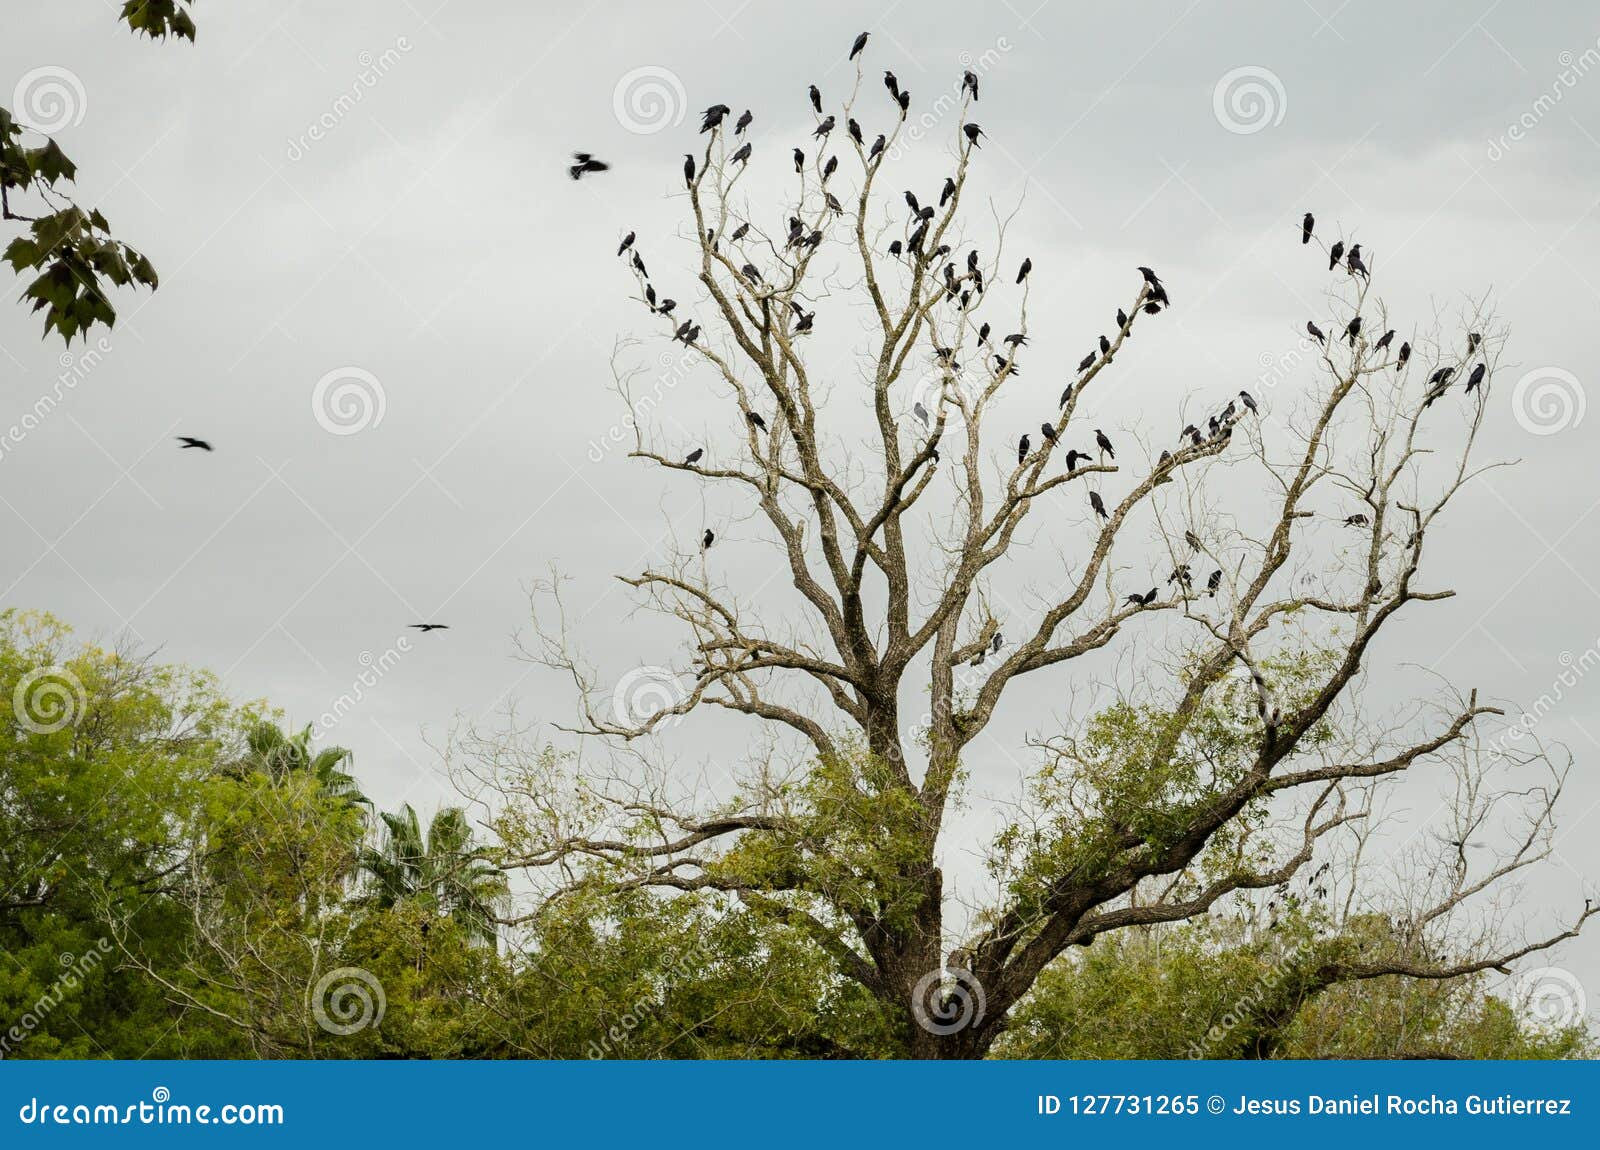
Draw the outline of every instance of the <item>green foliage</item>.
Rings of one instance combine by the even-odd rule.
[[[137,34],[146,35],[153,39],[163,39],[169,35],[188,39],[191,43],[195,41],[196,28],[188,9],[194,0],[124,0],[119,17]]]
[[[435,813],[424,836],[415,811],[408,803],[399,811],[380,815],[386,829],[381,848],[363,848],[359,864],[372,881],[369,903],[385,910],[406,904],[422,911],[450,919],[472,940],[492,944],[497,936],[496,921],[509,889],[504,875],[492,862],[488,851],[473,845],[472,832],[463,808],[449,807]]]

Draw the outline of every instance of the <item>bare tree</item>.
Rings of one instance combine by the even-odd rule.
[[[641,418],[632,456],[736,498],[777,547],[791,595],[786,607],[756,606],[739,570],[718,565],[716,530],[624,580],[644,604],[685,626],[689,660],[648,713],[614,705],[569,641],[558,580],[542,586],[532,656],[571,677],[581,701],[581,731],[616,748],[610,773],[521,759],[509,747],[483,769],[503,798],[497,823],[509,861],[545,882],[547,899],[580,888],[715,892],[808,935],[902,1023],[911,1057],[980,1057],[1048,963],[1108,932],[1202,916],[1227,896],[1281,887],[1312,863],[1318,844],[1361,824],[1375,785],[1440,764],[1496,711],[1469,693],[1442,714],[1372,715],[1355,689],[1386,625],[1453,594],[1422,575],[1429,534],[1481,469],[1471,458],[1505,333],[1481,307],[1399,347],[1365,260],[1330,257],[1328,333],[1294,351],[1311,383],[1271,413],[1245,392],[1215,403],[1152,461],[1091,432],[1098,388],[1141,328],[1181,304],[1149,268],[1127,292],[1118,321],[1022,441],[985,433],[1030,351],[1028,262],[1006,252],[1006,219],[977,247],[965,236],[967,180],[986,137],[972,118],[976,81],[938,102],[956,118],[948,181],[932,196],[884,191],[908,121],[909,96],[863,93],[860,58],[849,98],[818,122],[782,209],[754,212],[742,196],[755,164],[726,111],[710,110],[702,148],[684,166],[699,289],[693,303],[670,304],[631,238],[623,250],[653,324],[714,373],[741,447],[671,443]],[[1118,641],[1136,620],[1164,642],[1086,735],[1041,740],[1039,766],[989,857],[993,894],[961,917],[941,867],[941,840],[976,746],[1021,681],[1047,675],[1062,694],[1087,680],[1073,665]],[[705,706],[749,717],[771,738],[753,750],[737,795],[712,799],[674,777],[655,735]],[[1324,984],[1389,974],[1444,979],[1468,965],[1418,945],[1345,950],[1319,968]],[[1525,847],[1481,872],[1458,874],[1417,925],[1494,888],[1538,852]],[[811,349],[818,328],[864,322],[868,343],[852,379]],[[1052,541],[1077,543],[1019,607],[995,587],[1036,573]],[[1473,956],[1472,970],[1497,965],[1570,936],[1589,911],[1568,931]],[[636,374],[618,364],[617,387],[637,415]]]

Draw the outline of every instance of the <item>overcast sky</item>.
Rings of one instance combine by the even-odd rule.
[[[1357,231],[1377,260],[1390,306],[1424,321],[1486,293],[1513,334],[1491,398],[1484,457],[1521,459],[1465,496],[1430,558],[1459,596],[1389,631],[1381,659],[1435,668],[1457,684],[1530,705],[1600,638],[1600,417],[1583,411],[1595,379],[1600,288],[1600,20],[1589,3],[1197,3],[1103,5],[1010,3],[569,5],[423,0],[197,6],[198,45],[138,42],[95,0],[29,5],[0,44],[0,97],[22,121],[49,124],[80,167],[80,190],[161,272],[159,293],[120,295],[117,329],[64,357],[4,281],[0,320],[0,605],[47,608],[94,637],[128,633],[169,659],[214,668],[238,697],[268,697],[299,724],[323,713],[418,620],[453,628],[419,639],[330,735],[355,750],[363,784],[381,803],[432,806],[446,794],[429,742],[512,701],[527,720],[570,719],[571,700],[558,679],[515,658],[531,581],[561,567],[576,631],[608,677],[673,658],[669,632],[630,616],[625,590],[609,578],[699,534],[711,513],[606,442],[622,413],[608,385],[615,341],[651,334],[612,255],[619,235],[636,227],[657,279],[691,292],[677,188],[700,108],[721,101],[755,110],[755,145],[776,180],[811,122],[803,90],[847,86],[846,50],[856,31],[873,29],[869,77],[886,67],[929,103],[971,65],[982,70],[982,193],[1018,213],[1007,243],[1038,268],[1030,312],[1037,363],[1068,365],[1136,286],[1135,265],[1156,264],[1181,305],[1131,356],[1100,420],[1130,430],[1194,392],[1229,395],[1290,349],[1319,295],[1291,230],[1307,208],[1329,234]],[[1539,724],[1577,756],[1557,854],[1534,901],[1567,906],[1600,871],[1600,682],[1580,681]],[[673,387],[663,424],[691,443],[727,422],[690,379]],[[949,142],[931,137],[906,149],[908,183],[934,191]],[[1600,998],[1600,932],[1558,954]],[[725,525],[724,563],[771,566],[773,552],[743,542],[737,523]],[[574,148],[598,153],[614,170],[574,185],[562,166]],[[216,453],[179,452],[175,434],[206,437]],[[46,394],[48,414],[21,427]]]

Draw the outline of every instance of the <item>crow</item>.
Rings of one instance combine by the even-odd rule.
[[[719,126],[725,116],[731,109],[726,104],[716,104],[706,109],[703,115],[701,133],[709,131]]]
[[[1192,423],[1185,426],[1180,433],[1180,439],[1187,437],[1198,437],[1199,433],[1197,428]]]
[[[1388,329],[1385,332],[1374,345],[1374,350],[1380,351],[1385,349],[1390,346],[1395,334],[1395,329]]]
[[[1027,337],[1020,333],[1015,333],[1006,336],[1003,342],[1008,345],[1014,346],[1023,346],[1027,344]]]
[[[1109,519],[1109,515],[1105,507],[1102,499],[1099,493],[1095,491],[1090,491],[1089,496],[1089,502],[1094,512],[1102,519]]]
[[[747,420],[752,427],[757,431],[765,431],[767,428],[765,421],[759,413],[752,411],[747,414]]]
[[[692,154],[685,154],[685,160],[683,168],[686,182],[686,187],[692,187],[695,174],[695,162]]]
[[[1353,347],[1356,339],[1360,334],[1362,323],[1362,319],[1358,314],[1350,321],[1345,330],[1345,334],[1351,347]]]
[[[1019,442],[1018,449],[1018,463],[1020,464],[1025,461],[1029,453],[1030,443],[1030,438],[1028,434],[1023,434]]]
[[[753,121],[753,113],[747,108],[741,115],[736,123],[735,130],[735,135],[742,135]]]
[[[687,465],[692,465],[698,462],[703,456],[703,448],[696,448],[685,457],[684,463]]]
[[[1345,518],[1343,522],[1345,526],[1366,527],[1369,523],[1368,517],[1363,513],[1356,513]]]
[[[870,33],[868,32],[862,32],[854,40],[851,50],[847,59],[852,60],[863,51],[867,43]]]
[[[209,453],[214,450],[213,446],[208,442],[202,439],[188,436],[180,436],[175,438],[181,445],[180,450],[193,448],[197,448]]]
[[[897,102],[901,110],[902,119],[909,110],[910,94],[909,90],[902,90],[897,97]]]
[[[1025,281],[1032,269],[1032,263],[1031,258],[1025,258],[1020,265],[1016,280],[1016,283],[1020,285]]]
[[[955,193],[957,189],[955,181],[952,177],[947,177],[942,189],[939,202],[939,207],[944,207],[946,203]]]
[[[1305,213],[1302,223],[1302,244],[1308,244],[1313,232],[1314,224],[1314,215],[1309,211]]]
[[[900,90],[898,80],[894,73],[890,70],[886,70],[884,74],[884,83],[892,98],[898,101]]]
[[[1069,382],[1066,386],[1058,402],[1058,408],[1065,408],[1071,399],[1073,392],[1073,384]]]
[[[1119,330],[1128,328],[1128,318],[1125,312],[1119,308],[1116,314],[1116,323]]]
[[[1081,360],[1077,370],[1081,373],[1087,370],[1092,366],[1098,356],[1092,351]]]
[[[820,115],[822,111],[821,97],[818,87],[813,83],[809,88],[809,98],[816,114]]]
[[[634,244],[636,237],[636,232],[630,231],[621,242],[617,252],[619,257],[625,252]]]
[[[1190,586],[1192,582],[1191,567],[1187,564],[1179,564],[1166,581],[1170,584],[1177,582],[1186,588]]]
[[[1336,267],[1344,252],[1345,246],[1342,240],[1336,242],[1329,251],[1330,259],[1328,270],[1332,270]]]
[[[581,152],[573,152],[573,158],[575,162],[568,167],[569,176],[575,181],[580,179],[584,174],[602,172],[610,169],[609,164],[594,158],[591,153]]]
[[[734,152],[730,158],[732,162],[747,164],[752,154],[752,144],[747,141]]]
[[[1396,368],[1403,368],[1409,359],[1411,352],[1411,345],[1407,342],[1403,342],[1397,356]]]
[[[834,116],[830,115],[822,120],[813,133],[813,138],[824,137],[828,135],[835,125],[836,119]]]
[[[978,101],[978,77],[972,70],[967,70],[963,72],[962,88],[963,92],[970,91],[973,100]]]
[[[847,118],[847,131],[853,141],[859,145],[863,143],[863,138],[859,123],[853,118]]]
[[[907,204],[912,213],[920,218],[920,205],[918,200],[914,193],[909,189],[904,192],[904,197]]]
[[[731,241],[736,242],[742,240],[749,230],[750,225],[747,220],[738,226],[731,235]]]
[[[1208,577],[1206,586],[1210,596],[1214,598],[1220,585],[1222,577],[1222,573],[1221,569],[1217,569]]]
[[[1312,321],[1307,321],[1306,328],[1307,332],[1321,344],[1326,344],[1326,337],[1322,330]]]
[[[1467,346],[1468,356],[1472,355],[1476,350],[1482,338],[1479,333],[1474,332],[1468,334]]]
[[[825,183],[836,172],[838,165],[838,161],[836,156],[830,156],[825,164],[822,175],[822,179]]]
[[[975,123],[968,123],[963,126],[963,131],[971,146],[975,148],[981,146],[978,142],[979,137],[985,134],[979,126]]]
[[[1111,350],[1111,344],[1108,338],[1102,334],[1099,338],[1098,344],[1101,355],[1108,355]]]
[[[1066,455],[1066,459],[1067,471],[1070,473],[1075,471],[1078,460],[1088,462],[1091,458],[1087,453],[1081,452],[1071,448]]]
[[[1173,462],[1173,454],[1168,450],[1163,450],[1158,458],[1157,465],[1158,468],[1164,468]]]
[[[1239,396],[1245,407],[1254,414],[1259,415],[1258,407],[1252,395],[1247,390],[1240,390]]]
[[[1467,382],[1465,390],[1468,394],[1481,384],[1484,378],[1487,369],[1485,364],[1479,363],[1474,369]]]
[[[995,363],[995,374],[998,375],[1009,370],[1009,374],[1013,376],[1020,376],[1020,369],[1015,368],[1013,360],[997,355],[994,357]]]
[[[1053,444],[1057,441],[1057,433],[1052,424],[1048,422],[1041,423],[1041,434],[1046,442]]]
[[[1346,266],[1350,274],[1370,278],[1370,274],[1360,255],[1360,244],[1358,243],[1352,246],[1346,258]]]
[[[1198,535],[1190,529],[1186,529],[1184,536],[1185,541],[1190,547],[1194,551],[1198,552],[1202,546],[1202,542]]]
[[[903,251],[903,242],[897,239],[890,242],[888,247],[888,251],[891,256],[899,257]]]
[[[705,530],[702,540],[702,551],[710,549],[715,540],[715,533],[709,528]]]
[[[449,625],[433,623],[409,624],[407,629],[415,629],[423,633],[428,633],[437,630],[449,629]]]
[[[639,273],[642,276],[648,277],[648,272],[637,250],[632,253],[632,265]]]
[[[795,170],[798,174],[803,171],[805,156],[803,152],[799,147],[793,149],[793,158]]]
[[[740,270],[750,282],[754,284],[761,284],[762,278],[757,268],[753,264],[747,263]]]
[[[930,416],[923,404],[919,401],[913,405],[913,414],[923,425],[926,428],[930,426]]]
[[[869,151],[869,160],[876,158],[879,154],[883,152],[886,146],[886,136],[881,132],[876,138]]]
[[[1095,438],[1100,451],[1103,455],[1115,460],[1115,453],[1111,442],[1102,430],[1097,428],[1095,431]]]
[[[1124,601],[1125,605],[1139,606],[1144,604],[1142,594],[1134,593],[1127,596]]]

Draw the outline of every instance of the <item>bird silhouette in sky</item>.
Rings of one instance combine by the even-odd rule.
[[[569,176],[575,181],[580,179],[585,175],[609,170],[610,165],[595,158],[592,154],[585,152],[573,152],[573,162],[568,168]]]
[[[433,631],[440,630],[449,629],[449,625],[434,623],[416,623],[409,625],[409,629],[415,629],[422,633],[429,633]]]
[[[180,436],[176,439],[181,445],[180,450],[193,448],[197,448],[209,453],[214,450],[213,446],[207,441],[198,438],[187,436]]]

